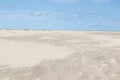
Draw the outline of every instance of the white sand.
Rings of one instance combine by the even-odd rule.
[[[39,45],[27,42],[18,42],[14,41],[0,40],[0,64],[5,65],[10,65],[14,67],[28,66],[32,65],[31,66],[36,64],[40,62],[43,59],[48,59],[46,58],[53,59],[60,58],[64,57],[70,53],[68,50],[62,47],[56,47],[52,45]]]
[[[66,47],[57,47],[53,45],[48,44],[44,44],[44,43],[40,45],[35,44],[31,42],[26,42],[20,41],[10,40],[0,39],[0,64],[3,65],[9,65],[13,67],[19,67],[28,66],[32,66],[40,62],[41,60],[46,59],[56,59],[63,58],[71,53]],[[12,31],[2,30],[4,31],[0,31],[0,37],[18,36],[31,35],[37,33],[37,30],[36,32],[34,31],[29,32],[21,31]]]
[[[6,39],[12,36],[25,36],[38,35],[42,33],[42,39],[46,39],[44,40],[50,39],[50,40],[54,38],[57,39],[57,38],[49,36],[50,35],[56,35],[58,34],[65,35],[66,33],[66,37],[65,37],[61,40],[59,40],[59,42],[63,40],[68,37],[69,35],[72,36],[73,36],[73,40],[70,40],[69,37],[66,41],[70,43],[70,44],[73,43],[76,45],[80,47],[80,48],[77,49],[84,49],[80,46],[82,45],[87,46],[91,46],[92,42],[87,39],[88,38],[93,38],[91,39],[96,40],[92,43],[97,42],[100,44],[96,44],[97,46],[106,47],[116,47],[116,49],[120,47],[120,38],[114,38],[107,36],[100,34],[102,35],[97,35],[95,34],[99,32],[84,32],[64,31],[31,31],[23,31],[17,30],[19,31],[12,30],[14,31],[1,30],[0,33],[0,64],[3,65],[9,65],[13,67],[14,67],[32,66],[40,62],[41,60],[46,59],[54,59],[63,58],[67,56],[72,53],[73,50],[68,48],[71,47],[71,46],[54,46],[53,44],[58,42],[50,42],[50,44],[46,44],[46,42],[43,42],[43,44],[36,44],[31,41],[25,41],[23,40],[28,38],[22,38],[22,40],[15,40],[14,38],[10,39]],[[74,38],[74,36],[81,36],[80,39]],[[88,34],[90,33],[95,33],[92,35]],[[33,39],[32,37],[33,41],[35,41],[34,38]],[[79,45],[77,45],[79,43],[82,43]],[[74,48],[76,46],[72,46]],[[76,42],[77,42],[77,44],[75,44]],[[46,35],[47,33],[47,37]]]

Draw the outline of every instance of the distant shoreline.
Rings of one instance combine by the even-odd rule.
[[[88,31],[92,32],[90,31],[95,32],[120,32],[120,30],[51,30],[47,29],[49,30],[45,29],[0,29],[1,32],[2,30],[9,31],[81,31],[90,32]]]

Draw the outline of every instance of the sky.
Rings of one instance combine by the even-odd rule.
[[[120,0],[0,0],[0,29],[26,29],[45,30],[118,30],[119,32],[120,28]]]

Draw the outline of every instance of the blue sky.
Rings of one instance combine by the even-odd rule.
[[[0,0],[0,29],[38,29],[57,30],[120,30],[120,0]]]

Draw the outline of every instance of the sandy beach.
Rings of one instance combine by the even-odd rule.
[[[57,79],[64,80],[78,80],[78,78],[81,80],[85,78],[84,80],[119,80],[120,78],[119,72],[120,62],[120,32],[100,31],[41,31],[27,30],[29,31],[21,30],[0,30],[0,66],[1,64],[0,73],[0,80],[48,80],[50,77],[50,80],[59,80]],[[17,73],[17,79],[14,79],[13,75],[14,71]],[[21,73],[19,74],[20,71],[24,71],[22,72],[26,73],[24,77]],[[10,76],[10,74],[9,70],[12,70],[13,72]],[[93,75],[99,77],[98,79],[96,77],[92,77]],[[5,68],[4,69],[4,65],[9,67]],[[89,78],[89,79],[85,77],[84,76],[90,77]],[[2,71],[7,71],[7,73]],[[47,76],[48,78],[44,77]],[[54,76],[54,78],[51,77]],[[95,71],[92,70],[94,69]],[[114,76],[109,76],[112,75]],[[72,77],[67,77],[70,76]],[[110,79],[108,78],[111,77]]]

